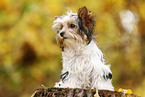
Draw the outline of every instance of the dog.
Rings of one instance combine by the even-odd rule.
[[[79,9],[77,13],[69,12],[65,15],[56,16],[54,21],[53,24],[52,28],[56,30],[57,34],[56,35],[56,40],[62,50],[62,56],[63,68],[61,76],[60,82],[56,83],[55,87],[65,88],[69,87],[70,88],[92,88],[110,90],[114,90],[114,88],[112,85],[112,73],[110,69],[110,65],[105,65],[105,61],[103,57],[103,54],[96,44],[93,35],[94,31],[95,23],[94,15],[89,11],[88,10],[86,6],[84,6]]]

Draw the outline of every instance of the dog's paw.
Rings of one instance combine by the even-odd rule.
[[[105,65],[105,67],[103,69],[103,77],[105,80],[112,79],[112,73],[110,69],[110,65]]]
[[[112,79],[112,73],[106,73],[108,74],[104,74],[103,77],[104,79],[109,80],[107,79]]]
[[[64,82],[64,81],[68,75],[69,73],[67,70],[65,73],[61,74],[60,79],[61,77],[62,82]]]

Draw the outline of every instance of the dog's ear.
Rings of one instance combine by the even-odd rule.
[[[80,34],[84,37],[84,33],[87,37],[87,40],[90,41],[91,41],[93,35],[94,25],[95,27],[95,22],[94,15],[90,12],[88,10],[86,6],[81,7],[78,11],[79,24],[78,22],[80,29],[79,30]]]

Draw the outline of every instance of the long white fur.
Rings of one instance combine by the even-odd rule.
[[[77,29],[75,30],[73,30],[67,27],[67,23],[74,21],[72,22],[78,26],[76,27],[79,27],[77,23],[78,19],[77,14],[71,12],[66,15],[64,15],[54,21],[53,29],[55,29],[61,31],[65,31],[65,35],[69,38],[64,40],[64,44],[65,44],[64,50],[62,53],[63,63],[63,67],[62,74],[66,72],[67,71],[69,72],[68,76],[63,80],[65,81],[59,80],[61,81],[57,83],[56,82],[55,87],[61,87],[80,88],[92,88],[101,89],[114,90],[114,87],[112,86],[111,79],[104,79],[103,75],[105,75],[109,73],[111,73],[110,66],[111,65],[105,65],[105,61],[103,57],[103,53],[101,51],[98,47],[93,39],[91,41],[88,45],[84,42],[81,36],[76,33]],[[61,29],[60,30],[60,25],[61,25],[65,26]],[[58,33],[57,37],[60,37]],[[71,15],[77,15],[75,16],[71,17],[73,16]]]

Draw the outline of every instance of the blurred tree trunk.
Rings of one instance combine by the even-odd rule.
[[[142,73],[144,77],[145,75],[145,29],[144,31],[145,27],[145,20],[142,18],[140,18],[139,26],[139,30],[141,38],[141,51],[140,51],[142,58]]]

